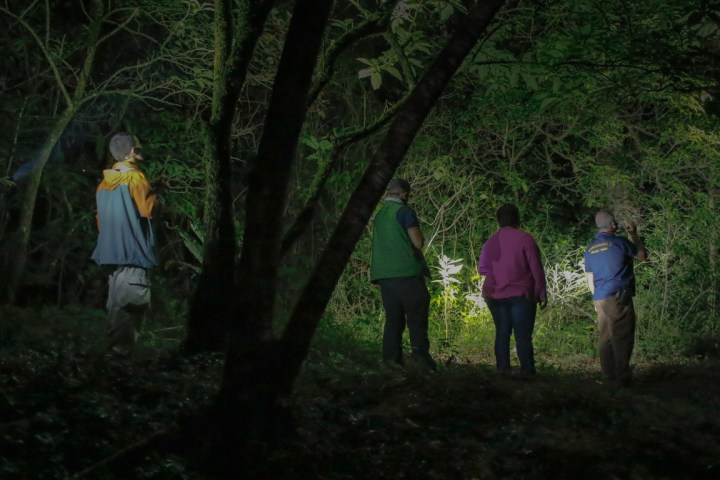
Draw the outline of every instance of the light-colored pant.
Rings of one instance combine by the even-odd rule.
[[[111,345],[117,350],[127,351],[134,345],[146,311],[150,302],[150,287],[147,270],[139,267],[119,266],[109,277],[109,284],[108,299],[106,305],[109,321],[107,335]]]

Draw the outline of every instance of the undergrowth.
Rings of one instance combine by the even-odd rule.
[[[559,336],[550,327],[537,329],[539,375],[531,379],[495,376],[490,356],[489,329],[474,329],[480,334],[467,338],[467,346],[455,346],[460,355],[437,354],[441,361],[437,372],[429,374],[409,366],[406,370],[384,369],[379,362],[379,319],[337,323],[329,319],[322,324],[291,401],[298,432],[271,451],[259,446],[257,461],[246,478],[310,479],[397,478],[457,479],[584,478],[611,479],[716,478],[720,471],[720,370],[715,360],[679,357],[656,359],[636,358],[635,385],[625,390],[601,383],[593,351],[577,349],[574,356],[555,356],[552,344],[564,341],[563,354],[573,345],[593,344],[589,328],[577,322]],[[221,378],[221,355],[180,356],[175,352],[182,332],[168,320],[150,319],[137,350],[129,360],[103,356],[100,342],[105,314],[93,309],[6,309],[0,325],[0,478],[39,479],[72,478],[205,479],[176,445],[149,442],[153,437],[174,427],[182,416],[197,413],[211,401]]]

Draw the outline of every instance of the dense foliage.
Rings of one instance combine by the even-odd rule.
[[[464,265],[451,283],[434,282],[437,328],[447,345],[451,333],[483,312],[472,299],[478,288],[474,262],[484,239],[494,230],[493,211],[505,200],[519,203],[525,227],[538,237],[551,279],[551,309],[542,315],[552,326],[593,317],[579,282],[581,250],[592,234],[591,213],[600,206],[613,209],[621,220],[636,219],[652,255],[650,263],[639,270],[641,290],[638,300],[643,337],[661,342],[652,348],[678,350],[694,336],[716,330],[718,321],[718,143],[715,110],[717,28],[713,4],[666,1],[660,9],[652,2],[606,2],[600,10],[593,2],[521,2],[498,18],[493,34],[464,66],[419,136],[401,172],[414,185],[413,200],[429,241],[427,255],[437,270],[444,255]],[[90,77],[92,99],[83,102],[53,149],[35,208],[29,254],[18,302],[102,305],[103,273],[86,261],[94,241],[92,190],[102,167],[107,164],[106,136],[119,129],[133,131],[141,140],[149,174],[162,199],[158,225],[162,263],[160,304],[178,313],[192,288],[202,255],[203,119],[211,93],[212,7],[135,2],[104,12],[105,22],[127,22],[116,38],[108,39]],[[288,226],[320,184],[320,206],[310,230],[287,258],[285,298],[292,303],[293,291],[323,242],[373,146],[373,135],[347,144],[346,139],[390,114],[437,50],[447,27],[465,10],[461,2],[406,2],[393,10],[387,29],[360,39],[332,59],[334,74],[311,106],[287,214]],[[1,228],[5,261],[16,254],[9,241],[21,208],[24,176],[33,169],[34,151],[59,112],[53,108],[75,69],[82,68],[85,16],[65,1],[65,15],[53,8],[46,27],[41,4],[22,12],[3,8],[7,72],[2,81],[3,127]],[[281,7],[272,11],[251,67],[234,129],[237,203],[243,203],[244,164],[255,148],[288,12]],[[330,312],[341,322],[375,322],[378,316],[377,294],[365,282],[369,251],[367,237],[358,247]],[[372,1],[338,6],[327,34],[330,43],[374,15]],[[60,69],[54,80],[43,51]]]
[[[702,354],[715,340],[720,323],[720,220],[720,141],[717,98],[720,73],[720,5],[707,0],[620,1],[514,0],[495,17],[488,36],[468,56],[419,132],[399,171],[414,186],[411,199],[428,242],[425,251],[433,272],[431,330],[432,352],[446,364],[487,361],[491,351],[492,322],[479,294],[482,279],[476,273],[476,260],[485,239],[495,230],[494,211],[508,200],[519,204],[525,228],[539,241],[548,278],[550,302],[539,318],[535,337],[542,369],[569,368],[569,359],[583,364],[594,357],[594,313],[583,278],[582,251],[593,235],[593,212],[608,207],[622,221],[637,220],[651,259],[638,268],[638,338],[636,358],[643,362],[674,361],[689,351]],[[217,187],[208,175],[208,136],[216,116],[218,49],[215,5],[208,2],[127,0],[59,1],[0,6],[0,41],[5,66],[0,79],[0,304],[20,264],[22,268],[11,299],[15,306],[49,305],[98,313],[104,304],[106,271],[88,261],[95,243],[94,188],[109,160],[106,141],[115,131],[130,131],[141,140],[147,174],[161,199],[155,218],[161,266],[154,273],[153,307],[148,328],[184,330],[188,305],[200,278],[210,210],[206,193]],[[350,196],[382,140],[385,130],[473,2],[460,0],[335,1],[316,68],[282,222],[286,230],[275,324],[281,330]],[[294,2],[278,2],[270,12],[250,63],[231,122],[230,157],[235,245],[243,247],[245,204],[251,182],[249,168],[258,151]],[[365,234],[354,251],[324,317],[325,327],[363,345],[378,345],[383,313],[377,290],[368,281],[370,238]],[[230,2],[237,17],[252,2]],[[8,306],[0,314],[20,315]]]

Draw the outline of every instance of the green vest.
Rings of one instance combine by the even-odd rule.
[[[373,228],[372,257],[371,266],[371,280],[374,284],[381,279],[403,277],[423,276],[424,264],[415,251],[407,232],[397,221],[397,213],[405,204],[392,201],[386,201],[375,218]]]

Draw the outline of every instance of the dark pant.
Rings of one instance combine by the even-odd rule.
[[[510,370],[510,335],[514,334],[520,366],[523,373],[531,374],[535,373],[534,353],[532,339],[536,314],[536,304],[522,296],[503,299],[485,299],[493,317],[496,331],[495,342],[495,351],[497,370],[503,372]]]
[[[429,366],[434,366],[434,362],[429,354],[428,323],[430,296],[423,278],[419,277],[404,277],[379,280],[383,304],[386,315],[383,337],[383,361],[387,363],[397,363],[402,364],[402,337],[406,324],[408,328],[413,358]]]
[[[600,333],[598,348],[602,372],[607,378],[615,378],[621,381],[629,380],[631,376],[631,370],[629,365],[634,345],[636,318],[632,300],[623,301],[619,293],[605,299],[593,301],[598,315]]]

